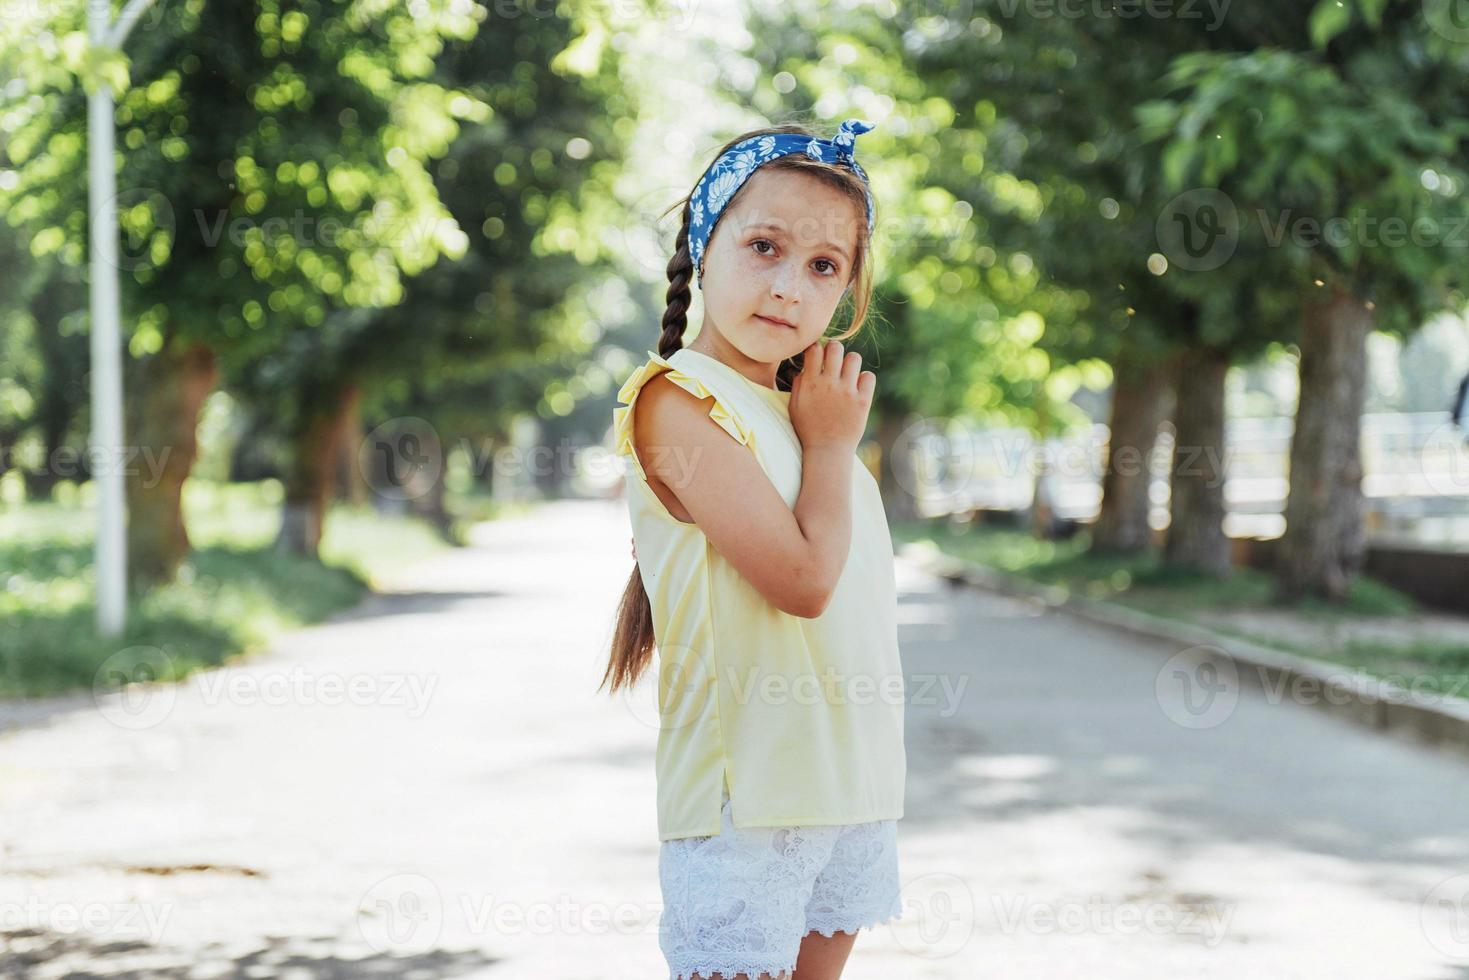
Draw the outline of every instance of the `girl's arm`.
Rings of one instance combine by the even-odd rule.
[[[719,553],[769,602],[793,616],[816,617],[826,608],[849,554],[851,541],[851,483],[855,449],[864,425],[875,377],[868,371],[857,384],[857,354],[844,359],[837,344],[834,360],[823,374],[821,351],[809,359],[791,399],[802,399],[808,407],[802,417],[818,424],[802,425],[803,457],[802,486],[794,508],[788,507],[748,447],[737,442],[708,415],[713,399],[700,399],[662,376],[645,384],[634,407],[633,439],[645,472],[669,490]]]

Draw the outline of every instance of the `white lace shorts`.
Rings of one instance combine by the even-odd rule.
[[[902,907],[897,856],[896,819],[849,825],[734,828],[727,790],[723,797],[720,834],[663,841],[660,846],[659,873],[663,904],[659,927],[659,943],[670,969],[670,980],[687,980],[691,976],[732,978],[743,972],[755,980],[764,972],[773,977],[795,969],[800,943],[805,934],[816,930],[826,936],[873,927],[900,918]]]

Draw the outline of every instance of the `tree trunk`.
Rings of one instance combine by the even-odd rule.
[[[1059,519],[1056,512],[1055,479],[1055,468],[1048,443],[1049,421],[1049,408],[1043,396],[1037,408],[1035,424],[1033,430],[1035,468],[1032,499],[1027,516],[1032,536],[1047,540],[1056,539],[1059,528]]]
[[[303,399],[302,411],[305,415],[296,428],[292,442],[292,456],[286,481],[281,525],[275,544],[276,550],[311,558],[317,558],[328,505],[331,500],[348,427],[346,421],[356,410],[361,392],[354,386],[348,386],[330,396],[320,397],[313,395]]]
[[[1170,478],[1170,521],[1164,552],[1164,564],[1223,578],[1231,573],[1230,543],[1223,530],[1225,466],[1225,381],[1229,365],[1228,353],[1219,349],[1190,348],[1180,356],[1174,386],[1176,393],[1174,422],[1175,442]]]
[[[362,391],[354,386],[348,392],[340,416],[341,429],[338,435],[340,450],[337,455],[337,471],[335,480],[336,498],[352,506],[364,506],[368,501],[368,485],[361,470],[360,451],[365,434],[362,429],[361,412]]]
[[[1,480],[14,465],[13,458],[14,447],[17,437],[8,429],[0,429],[0,478]]]
[[[496,484],[495,457],[495,450],[500,444],[500,440],[492,436],[482,436],[479,441],[480,446],[488,446],[487,450],[481,454],[477,450],[472,455],[472,464],[474,468],[474,475],[480,484],[481,491],[493,499]]]
[[[87,351],[84,336],[64,336],[61,322],[85,303],[85,295],[68,273],[60,272],[49,278],[46,285],[30,300],[30,311],[35,327],[36,349],[42,364],[33,422],[40,434],[44,455],[41,468],[25,472],[28,500],[52,499],[55,484],[64,478],[80,483],[89,477],[86,453],[68,457],[66,453],[66,438],[78,415],[87,405],[85,378]]]
[[[1335,283],[1304,310],[1299,362],[1300,394],[1291,444],[1285,533],[1278,547],[1276,597],[1287,602],[1311,595],[1333,601],[1343,600],[1365,557],[1360,429],[1366,389],[1366,342],[1374,319],[1362,300]]]
[[[1090,551],[1133,555],[1151,549],[1154,534],[1149,523],[1151,470],[1149,465],[1156,442],[1159,425],[1168,413],[1169,387],[1173,365],[1150,357],[1139,351],[1125,351],[1113,363],[1114,379],[1109,420],[1109,442],[1103,478],[1100,512],[1092,531]]]
[[[879,421],[874,433],[880,451],[878,487],[890,522],[904,522],[916,520],[919,515],[916,494],[919,488],[915,478],[910,440],[904,436],[907,429],[903,416],[885,415]]]
[[[140,592],[153,585],[172,582],[190,547],[181,509],[182,488],[197,456],[197,421],[202,404],[216,384],[218,371],[213,351],[203,344],[168,338],[160,350],[136,365],[128,412],[129,430],[126,445],[130,457],[124,460],[127,521],[128,577],[131,591]]]
[[[1047,448],[1042,444],[1035,453],[1036,469],[1034,476],[1032,500],[1027,514],[1030,531],[1034,537],[1046,540],[1054,539],[1058,536],[1059,522],[1056,510],[1054,466]]]
[[[427,485],[424,493],[410,498],[409,505],[412,512],[432,524],[436,531],[443,540],[454,543],[452,530],[453,520],[446,507],[445,494],[445,478],[447,465],[440,465],[434,469],[432,482]]]

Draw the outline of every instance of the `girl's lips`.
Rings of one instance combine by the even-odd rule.
[[[789,329],[794,329],[793,325],[757,314],[757,318],[778,327]]]

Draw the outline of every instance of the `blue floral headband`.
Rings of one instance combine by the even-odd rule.
[[[689,247],[698,282],[702,287],[702,259],[706,246],[725,207],[739,189],[761,165],[782,156],[801,152],[815,160],[848,166],[861,178],[866,189],[866,216],[869,235],[873,227],[873,203],[867,176],[853,156],[855,137],[874,128],[873,124],[857,119],[848,119],[840,124],[838,131],[831,141],[794,134],[768,134],[750,138],[734,145],[714,161],[697,184],[690,200]]]

